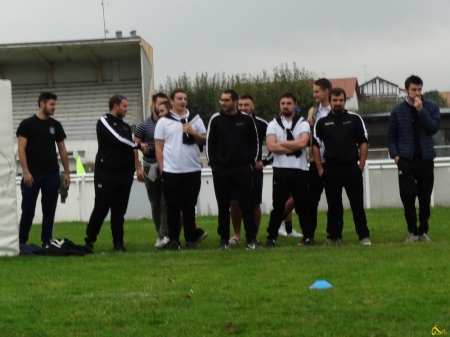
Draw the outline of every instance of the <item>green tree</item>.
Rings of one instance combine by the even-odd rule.
[[[428,99],[432,100],[440,107],[447,107],[449,106],[446,100],[440,95],[439,91],[435,90],[431,90],[433,91],[428,91],[424,93],[423,94],[424,97]]]
[[[312,95],[312,85],[314,78],[314,74],[298,67],[294,62],[291,68],[288,64],[282,64],[281,66],[274,69],[271,75],[265,70],[260,74],[254,76],[249,74],[233,75],[218,74],[208,75],[208,73],[196,74],[195,78],[191,79],[185,73],[176,79],[168,77],[165,84],[159,86],[158,90],[167,94],[177,88],[185,90],[188,97],[188,108],[200,114],[200,115],[206,123],[213,114],[221,109],[219,101],[221,92],[227,89],[234,89],[240,94],[249,94],[253,96],[255,101],[255,110],[258,115],[266,120],[270,120],[276,116],[279,110],[279,95],[285,91],[291,91],[299,98],[297,103],[301,110],[304,117],[308,110],[314,103]]]

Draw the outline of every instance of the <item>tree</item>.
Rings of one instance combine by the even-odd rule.
[[[440,95],[439,91],[435,90],[431,90],[433,91],[430,91],[423,93],[423,96],[428,99],[432,100],[440,107],[447,107],[449,106],[446,100]]]
[[[199,114],[206,123],[213,114],[221,109],[219,101],[221,92],[227,89],[234,89],[240,94],[249,94],[253,96],[255,101],[255,110],[258,116],[267,120],[273,119],[279,113],[279,96],[286,91],[291,91],[296,95],[298,100],[297,104],[300,108],[304,117],[309,109],[314,103],[312,95],[312,86],[314,79],[314,74],[303,69],[299,69],[294,62],[291,68],[287,64],[283,64],[279,67],[275,68],[271,75],[264,69],[261,74],[255,76],[246,74],[236,75],[215,74],[211,76],[206,73],[196,74],[195,78],[191,79],[185,73],[176,79],[168,77],[165,85],[160,85],[158,90],[167,94],[177,88],[185,90],[188,97],[188,108]]]

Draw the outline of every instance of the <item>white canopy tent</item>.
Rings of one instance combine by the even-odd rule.
[[[11,81],[0,80],[0,114],[1,118],[0,129],[0,134],[2,146],[0,148],[0,255],[19,255],[18,223],[16,193],[16,162],[14,150],[13,118],[12,109],[12,100]]]

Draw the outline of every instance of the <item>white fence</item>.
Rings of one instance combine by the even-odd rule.
[[[371,160],[367,162],[364,174],[365,198],[365,208],[402,207],[398,187],[397,168],[393,160]],[[93,173],[84,175],[71,175],[72,182],[69,191],[69,196],[63,205],[59,200],[55,218],[55,222],[79,221],[87,222],[94,206],[95,195],[94,190]],[[431,204],[441,206],[448,206],[450,202],[450,157],[435,159],[435,181]],[[197,205],[197,215],[217,215],[217,206],[215,197],[211,170],[207,168],[202,170],[202,184]],[[126,218],[133,219],[146,217],[151,218],[151,209],[146,193],[144,184],[140,184],[135,178],[132,188]],[[267,166],[264,170],[264,179],[262,207],[262,213],[269,213],[272,205],[272,168]],[[21,177],[16,177],[17,207],[19,218],[21,200],[20,183]],[[42,223],[42,214],[39,205],[36,209],[35,223]],[[324,193],[318,208],[322,210],[328,209]],[[344,191],[344,207],[350,207]]]

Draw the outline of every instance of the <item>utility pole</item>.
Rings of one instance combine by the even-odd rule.
[[[364,83],[368,82],[367,81],[367,71],[366,71],[369,66],[367,65],[363,65],[364,69],[364,73],[365,79]]]
[[[104,36],[106,40],[106,28],[105,19],[104,4],[104,0],[102,0],[102,4],[103,16],[104,32]]]

